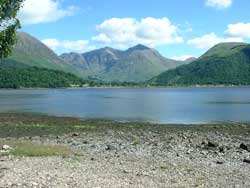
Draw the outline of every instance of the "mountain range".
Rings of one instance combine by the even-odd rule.
[[[80,70],[85,72],[89,78],[94,79],[100,80],[106,82],[118,81],[121,82],[142,82],[151,78],[167,70],[175,68],[180,65],[184,64],[184,61],[177,61],[165,58],[158,52],[156,50],[139,44],[140,45],[135,46],[124,51],[119,50],[107,47],[81,54],[77,53],[71,53],[63,54],[60,56],[64,61],[69,63],[73,66]]]
[[[84,53],[66,53],[59,56],[40,41],[26,33],[20,32],[18,34],[19,40],[13,51],[12,55],[6,59],[0,60],[0,79],[1,83],[7,83],[7,86],[13,86],[16,84],[21,87],[46,86],[59,86],[80,85],[85,84],[87,79],[93,86],[93,81],[98,84],[103,83],[118,83],[129,82],[146,85],[160,86],[213,85],[250,85],[250,44],[244,43],[222,43],[215,46],[208,50],[205,54],[198,58],[190,58],[185,61],[177,61],[165,58],[160,53],[153,49],[140,44],[123,51],[107,47]],[[47,84],[41,84],[42,79]],[[2,84],[1,88],[6,86]]]
[[[155,50],[142,45],[138,45],[127,50],[123,51],[107,47],[81,54],[72,52],[73,53],[66,53],[59,56],[37,39],[26,33],[22,32],[18,32],[18,42],[14,49],[12,56],[0,62],[13,62],[30,66],[62,71],[74,74],[82,78],[87,79],[95,80],[103,82],[143,82],[167,70],[175,68],[187,62],[184,61],[177,61],[165,58],[160,53]]]

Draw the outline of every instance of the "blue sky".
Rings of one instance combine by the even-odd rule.
[[[112,0],[44,0],[40,1],[34,0],[26,0],[18,16],[21,20],[22,26],[21,30],[27,32],[41,40],[59,54],[65,52],[75,51],[76,52],[85,52],[94,49],[106,46],[110,46],[115,48],[124,49],[140,43],[157,49],[165,56],[170,58],[183,59],[189,56],[198,56],[214,45],[221,42],[250,42],[250,18],[249,16],[250,0],[128,0],[124,1]]]

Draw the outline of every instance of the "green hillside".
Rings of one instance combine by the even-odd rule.
[[[172,70],[167,71],[155,77],[148,82],[148,84],[159,86],[187,85],[220,85],[218,84],[227,85],[250,85],[250,45],[242,43],[222,43],[212,48],[202,56],[198,59],[188,65],[184,65]]]
[[[0,88],[56,88],[76,86],[80,86],[86,83],[83,80],[72,74],[63,72],[62,71],[45,69],[46,68],[31,67],[21,63],[17,62],[9,61],[10,62],[6,61],[7,62],[0,63]]]

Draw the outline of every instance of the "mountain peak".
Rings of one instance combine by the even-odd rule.
[[[140,44],[137,45],[128,49],[127,51],[138,51],[145,50],[149,50],[152,49],[144,45]]]
[[[105,50],[116,50],[110,47],[107,46],[100,49]]]
[[[91,51],[83,53],[82,55],[86,54],[99,53],[106,53],[110,54],[111,52],[111,54],[115,53],[119,53],[121,51],[107,46],[105,47]]]
[[[237,42],[223,42],[225,43],[220,43],[216,45],[209,49],[206,53],[202,55],[202,57],[213,56],[211,55],[216,56],[214,55],[219,56],[231,55],[238,52],[239,48],[242,48],[248,45],[247,43]]]

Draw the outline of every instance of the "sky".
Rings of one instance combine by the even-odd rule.
[[[181,60],[191,57],[197,57],[201,55],[214,45],[223,42],[250,42],[250,18],[249,14],[250,4],[250,0],[104,0],[25,0],[23,6],[17,15],[22,25],[21,31],[27,32],[40,40],[52,49],[58,54],[69,52],[75,52],[82,53],[107,46],[123,50],[138,44],[142,44],[157,49],[160,53],[166,57]]]

